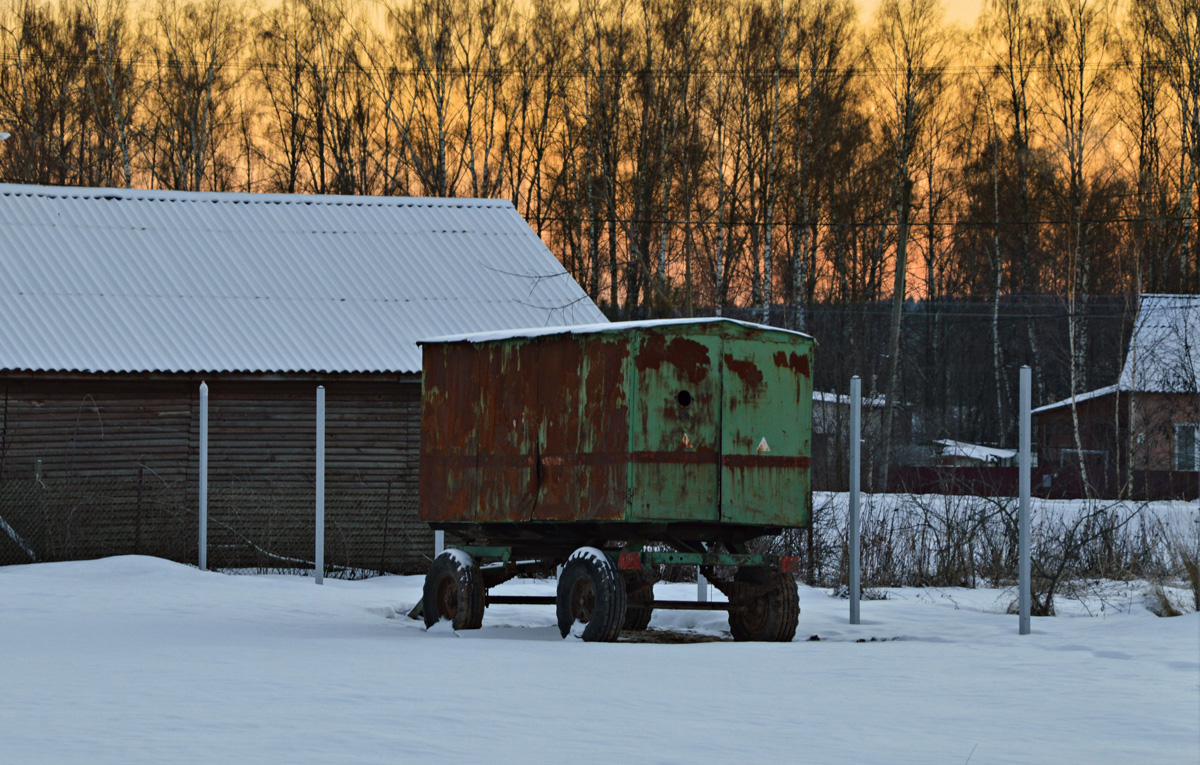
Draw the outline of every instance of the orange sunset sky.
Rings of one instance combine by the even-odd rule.
[[[983,4],[983,0],[943,0],[946,21],[967,29],[974,24]],[[860,10],[859,20],[861,24],[867,22],[871,19],[879,0],[856,0]]]

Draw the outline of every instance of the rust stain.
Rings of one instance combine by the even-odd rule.
[[[698,384],[706,378],[710,365],[708,348],[703,344],[687,338],[679,337],[675,338],[668,344],[664,336],[658,333],[648,333],[645,341],[635,360],[638,371],[658,370],[664,362],[669,363],[683,372],[692,384]]]
[[[763,381],[764,377],[762,371],[753,362],[736,360],[729,354],[725,354],[724,359],[725,365],[738,376],[747,387],[752,389],[758,387]]]
[[[809,359],[807,355],[798,354],[794,352],[789,355],[783,351],[779,351],[774,354],[774,360],[777,366],[781,368],[790,368],[803,376],[810,376],[810,368]]]
[[[669,360],[678,368],[685,373],[691,383],[697,384],[703,381],[708,373],[710,361],[707,347],[700,343],[686,338],[675,338],[668,346],[667,351]]]
[[[747,455],[726,454],[720,457],[721,464],[726,467],[733,468],[742,468],[775,467],[792,468],[809,467],[811,463],[811,458],[803,456],[772,456],[759,454]]]

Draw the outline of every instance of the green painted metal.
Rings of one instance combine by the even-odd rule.
[[[671,565],[702,566],[779,566],[781,556],[775,555],[720,553],[700,553],[665,551],[641,552],[642,566]]]
[[[484,558],[497,558],[508,563],[512,558],[513,548],[509,546],[491,546],[469,545],[454,545],[452,549],[459,549],[477,559]]]
[[[606,523],[715,528],[727,525],[794,528],[806,526],[811,520],[811,370],[813,339],[801,334],[725,320],[645,323],[605,330],[425,344],[419,517],[437,525],[472,524]]]
[[[780,564],[781,556],[744,553],[702,553],[671,551],[643,551],[627,548],[620,552],[606,551],[615,562],[622,561],[629,555],[637,555],[642,567],[665,565],[705,566],[776,566]],[[454,545],[452,549],[458,549],[469,554],[476,559],[500,559],[508,563],[513,557],[513,548],[509,546],[461,545]]]

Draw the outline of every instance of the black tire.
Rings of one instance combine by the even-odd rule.
[[[790,642],[794,638],[800,613],[798,592],[795,581],[790,575],[762,567],[745,567],[739,569],[735,577],[735,581],[765,586],[765,591],[760,589],[757,595],[743,594],[732,599],[734,607],[729,613],[730,632],[736,641]]]
[[[637,577],[628,577],[626,581],[626,614],[623,626],[624,630],[642,631],[647,629],[653,614],[652,604],[653,600],[653,581],[645,578]]]
[[[436,557],[426,575],[423,591],[422,613],[426,627],[431,627],[443,619],[451,621],[454,630],[477,629],[481,627],[484,609],[484,587],[478,566],[470,555],[458,550],[447,550]]]
[[[570,634],[575,623],[579,622],[585,625],[580,636],[586,642],[612,642],[616,640],[626,619],[626,592],[624,578],[605,554],[597,549],[584,547],[578,550],[568,559],[559,578],[556,597],[557,617],[561,635],[565,638]]]

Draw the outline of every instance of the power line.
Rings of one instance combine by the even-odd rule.
[[[567,78],[598,76],[637,78],[647,76],[668,77],[725,76],[772,79],[777,75],[786,81],[803,75],[821,77],[891,77],[903,75],[979,75],[999,71],[996,65],[949,64],[932,67],[888,67],[857,65],[838,67],[802,67],[796,66],[764,67],[646,67],[633,64],[627,67],[593,67],[566,65],[553,67],[505,65],[468,68],[463,66],[431,67],[387,65],[368,59],[355,65],[320,65],[319,56],[310,58],[298,57],[293,61],[241,60],[222,63],[212,68],[243,73],[262,70],[294,71],[298,65],[308,72],[318,67],[321,73],[347,74],[381,71],[389,75],[420,76],[435,74],[442,77],[465,77],[472,74],[482,78],[533,74],[541,76],[551,74]],[[133,68],[161,68],[174,69],[191,68],[192,62],[167,61],[161,62],[149,56],[121,57],[98,57],[89,53],[27,57],[33,60],[49,59],[81,67],[97,61]],[[1096,73],[1145,71],[1170,72],[1174,68],[1166,62],[1110,61],[1084,64],[1071,68],[1072,73],[1082,71]],[[1051,73],[1057,69],[1048,63],[1023,67],[1024,72]],[[22,60],[21,56],[10,51],[0,52],[0,62],[12,64]],[[199,61],[194,68],[206,69]]]
[[[639,226],[645,225],[678,227],[689,226],[694,227],[763,228],[767,225],[765,221],[726,221],[598,216],[591,218],[584,216],[572,217],[529,214],[526,219],[534,222],[585,223],[592,221],[598,224],[607,224],[611,221],[620,224]],[[1101,225],[1147,223],[1184,223],[1196,220],[1193,215],[1147,217],[1125,216],[1109,218],[1059,219],[1001,220],[998,225],[1002,228],[1030,226]],[[776,227],[797,225],[803,227],[814,226],[818,228],[856,228],[860,227],[877,228],[892,228],[896,225],[889,215],[888,219],[863,221],[821,221],[813,223],[788,220],[776,220],[772,225]],[[998,224],[993,221],[963,220],[935,221],[913,220],[909,224],[910,229],[918,229],[932,225],[938,228],[969,227],[993,228]],[[920,240],[920,236],[910,236],[910,239]]]

